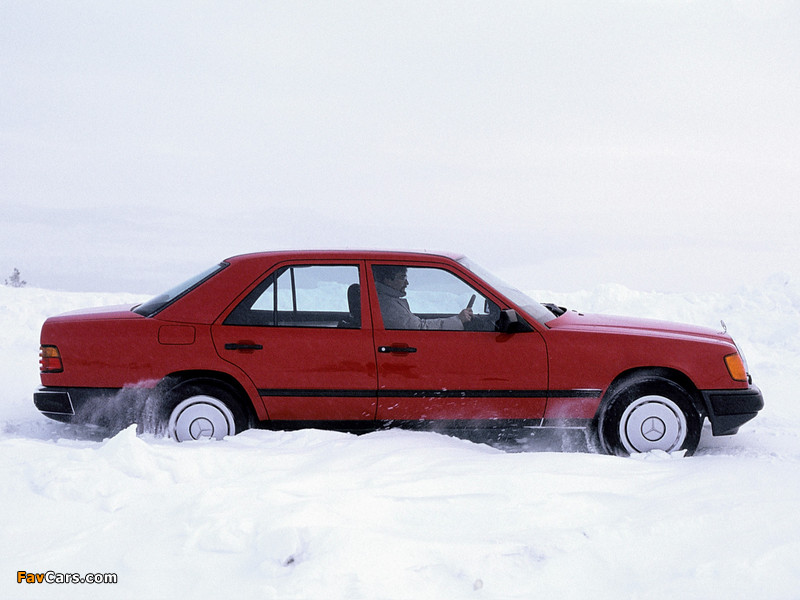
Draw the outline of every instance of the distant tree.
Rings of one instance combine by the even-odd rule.
[[[24,280],[21,280],[19,270],[15,267],[10,277],[5,279],[4,285],[11,287],[18,288],[24,287],[28,283]]]

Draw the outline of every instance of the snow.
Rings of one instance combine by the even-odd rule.
[[[386,431],[361,436],[312,430],[292,432],[250,431],[219,442],[176,443],[151,436],[137,437],[134,426],[105,440],[102,431],[56,423],[37,414],[30,397],[38,384],[38,333],[46,316],[77,308],[142,300],[130,294],[94,294],[0,287],[0,369],[4,386],[0,417],[0,548],[0,598],[172,598],[177,597],[373,599],[657,598],[799,598],[800,578],[800,418],[794,392],[800,376],[800,287],[779,275],[762,284],[727,294],[651,293],[611,284],[575,293],[530,292],[533,297],[582,310],[668,319],[718,327],[722,318],[748,358],[750,369],[767,402],[764,411],[732,437],[711,437],[707,424],[697,454],[690,458],[656,452],[630,459],[598,455],[564,442],[565,451],[553,451],[554,443],[490,446],[433,433]],[[17,572],[117,573],[117,584],[17,584]]]

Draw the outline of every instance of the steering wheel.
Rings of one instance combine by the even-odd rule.
[[[465,330],[476,331],[494,331],[496,322],[500,314],[500,309],[498,305],[487,299],[486,304],[488,308],[488,314],[474,314],[472,319],[464,324]],[[466,308],[472,308],[476,298],[476,294],[473,294]]]

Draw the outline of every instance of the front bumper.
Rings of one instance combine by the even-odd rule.
[[[764,406],[763,395],[758,387],[751,385],[748,389],[738,390],[711,390],[701,391],[709,420],[712,426],[712,432],[714,436],[732,435],[736,433],[741,425],[754,418]]]

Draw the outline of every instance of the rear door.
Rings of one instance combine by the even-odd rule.
[[[543,418],[546,405],[548,382],[546,346],[543,339],[537,331],[509,334],[494,331],[494,324],[503,305],[497,293],[452,265],[409,263],[392,265],[406,267],[408,286],[401,298],[406,301],[410,312],[422,321],[424,329],[410,328],[411,319],[406,319],[404,328],[384,322],[380,304],[388,300],[377,292],[382,289],[375,277],[385,263],[374,262],[368,269],[378,365],[378,394],[377,419],[384,420],[496,421]],[[471,302],[475,317],[460,329],[453,318]]]
[[[213,327],[213,339],[219,355],[239,367],[251,378],[264,402],[271,421],[361,421],[374,419],[376,408],[377,371],[363,267],[361,261],[337,262],[316,261],[288,263],[277,267],[260,281],[228,312],[224,314]]]

